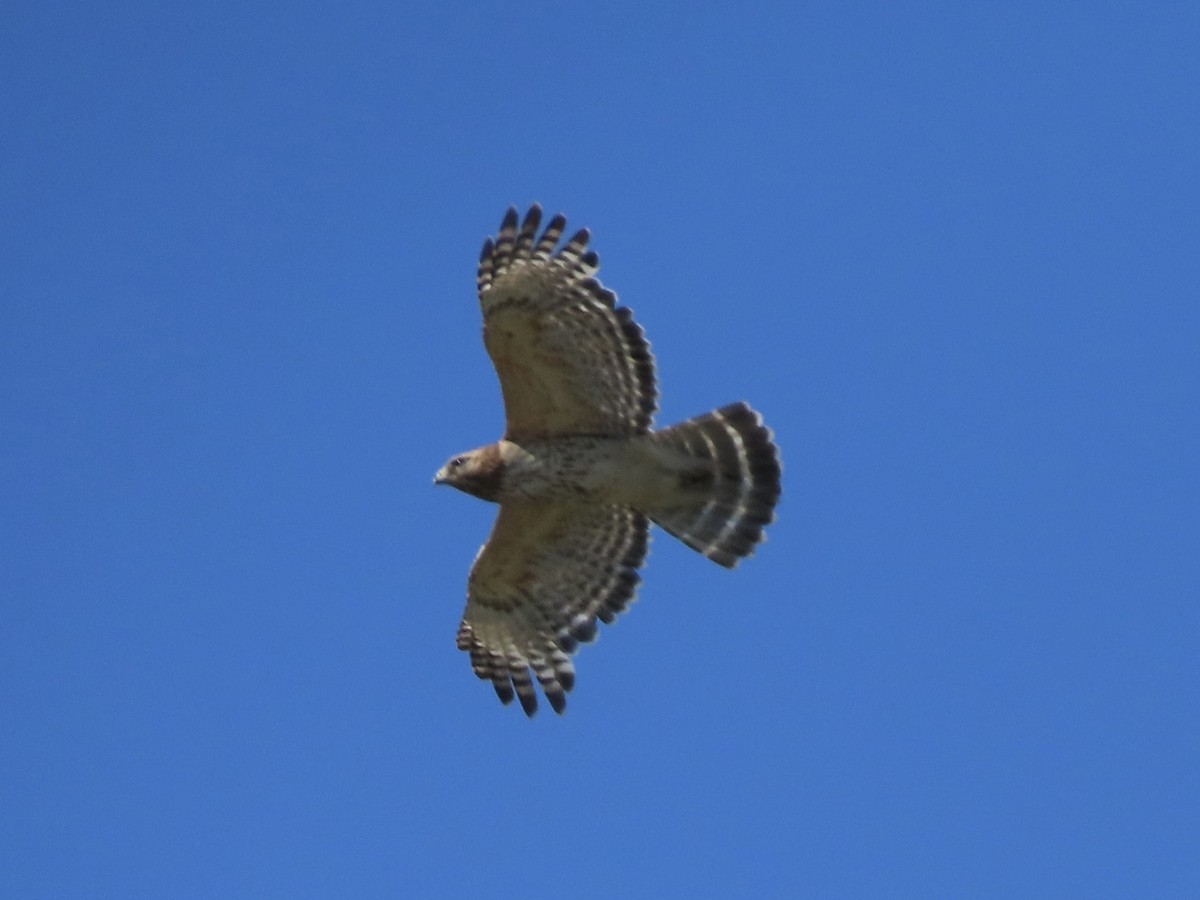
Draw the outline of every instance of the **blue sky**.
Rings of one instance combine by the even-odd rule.
[[[1200,15],[1191,4],[1087,4],[443,4],[16,4],[0,28],[0,575],[0,850],[6,894],[23,897],[1194,896],[1200,881],[1200,528],[1200,189]],[[445,457],[500,435],[500,393],[481,343],[473,277],[479,247],[509,206],[537,201],[592,230],[604,281],[636,312],[658,355],[664,424],[744,398],[774,427],[786,464],[781,514],[759,556],[731,574],[657,533],[637,605],[577,658],[579,681],[565,718],[502,708],[453,645],[469,566],[495,510],[430,482]]]

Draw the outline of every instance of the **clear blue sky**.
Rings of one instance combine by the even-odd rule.
[[[23,3],[6,8],[0,27],[0,884],[11,897],[1185,897],[1200,892],[1200,10],[1188,3],[443,4]],[[646,327],[660,364],[663,424],[742,398],[775,428],[786,464],[781,515],[760,555],[731,574],[657,533],[637,605],[577,658],[580,679],[565,718],[503,708],[453,645],[469,566],[495,510],[430,482],[445,457],[499,436],[503,408],[481,340],[473,280],[479,247],[509,206],[537,201],[592,229],[605,281]]]

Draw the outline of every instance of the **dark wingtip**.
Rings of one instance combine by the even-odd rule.
[[[567,705],[567,701],[564,693],[558,691],[546,692],[546,697],[554,711],[560,716],[564,713]]]
[[[502,222],[501,229],[515,229],[517,225],[519,217],[519,212],[515,206],[510,206],[507,211]]]
[[[493,680],[493,686],[498,697],[501,703],[506,706],[512,703],[515,697],[515,693],[512,687],[511,681],[503,681]]]
[[[529,230],[534,231],[540,222],[543,210],[540,204],[535,202],[530,207],[526,214],[525,218],[522,225],[523,230]]]
[[[571,634],[565,632],[559,634],[557,638],[557,644],[562,651],[568,654],[573,654],[578,649],[579,641]]]
[[[518,698],[527,717],[532,718],[536,714],[538,707],[537,695],[532,692],[528,693],[518,692]]]

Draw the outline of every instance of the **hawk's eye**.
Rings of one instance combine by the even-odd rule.
[[[448,466],[452,469],[459,468],[466,462],[466,458],[461,456],[453,458],[450,462]]]

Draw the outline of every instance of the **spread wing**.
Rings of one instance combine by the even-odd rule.
[[[532,678],[536,677],[555,712],[563,713],[576,676],[570,657],[580,643],[595,639],[597,619],[609,624],[633,599],[648,545],[648,522],[642,514],[623,506],[522,501],[503,503],[490,537],[478,555],[469,579],[467,608],[457,637],[458,648],[468,652],[476,676],[491,682],[504,705],[517,697],[527,715],[532,716],[539,705]]]
[[[657,405],[654,361],[647,341],[628,308],[616,306],[616,297],[594,278],[600,264],[594,251],[586,251],[590,233],[583,229],[555,252],[566,225],[565,217],[555,216],[538,238],[541,208],[534,204],[519,227],[517,210],[510,207],[495,241],[487,239],[481,256],[477,282],[483,315],[485,343],[500,378],[507,416],[506,438],[513,440],[569,435],[626,435],[647,432]]]

